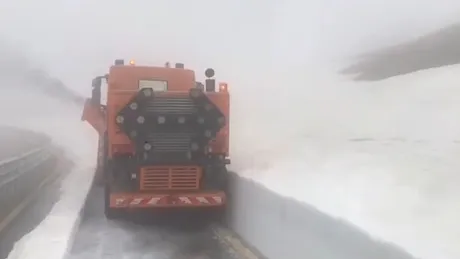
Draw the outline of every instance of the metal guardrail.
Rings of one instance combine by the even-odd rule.
[[[38,165],[50,157],[49,147],[47,146],[45,147],[37,148],[29,151],[18,156],[13,157],[0,161],[0,189],[5,185],[17,179],[26,172]]]

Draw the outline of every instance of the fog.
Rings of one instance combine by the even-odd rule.
[[[308,69],[321,63],[339,60],[367,50],[401,42],[448,24],[455,21],[460,13],[460,2],[453,0],[381,0],[367,1],[363,0],[293,1],[207,1],[184,2],[174,1],[70,1],[48,0],[41,1],[20,0],[0,2],[0,38],[62,80],[70,87],[82,93],[88,94],[90,78],[105,72],[115,58],[135,59],[139,63],[150,63],[163,64],[166,60],[184,62],[187,66],[201,70],[208,66],[216,68],[218,76],[240,87],[250,88],[256,77],[259,81],[265,77],[267,71],[278,69],[281,64],[285,67],[296,66]]]
[[[238,1],[154,1],[86,0],[74,1],[52,0],[34,1],[17,0],[13,2],[0,1],[0,66],[1,116],[5,123],[41,131],[53,136],[71,152],[80,143],[75,135],[87,139],[85,145],[77,148],[79,157],[94,153],[95,140],[88,135],[89,128],[80,122],[81,100],[73,99],[72,95],[89,96],[91,79],[106,72],[116,58],[135,59],[137,64],[162,64],[166,61],[185,63],[186,67],[196,69],[200,79],[206,67],[214,67],[218,80],[228,82],[232,96],[231,133],[231,154],[236,171],[252,166],[266,169],[271,167],[279,157],[289,155],[285,150],[304,145],[299,138],[306,135],[310,138],[323,137],[332,141],[330,137],[358,138],[363,136],[411,136],[413,126],[402,111],[406,96],[411,96],[409,89],[398,99],[401,105],[393,109],[387,124],[394,123],[395,128],[389,133],[378,124],[370,123],[387,112],[383,104],[395,104],[390,91],[378,90],[372,92],[358,86],[351,87],[347,77],[336,73],[362,53],[414,39],[424,34],[460,21],[460,0],[370,0]],[[432,133],[427,129],[416,136],[432,140],[442,136],[441,132]],[[30,76],[30,69],[43,76],[39,81]],[[62,85],[71,89],[71,93],[56,90]],[[362,118],[356,125],[349,118]],[[445,138],[455,138],[455,133],[451,132]],[[17,102],[22,105],[16,109],[11,109]],[[254,177],[261,172],[255,170]]]

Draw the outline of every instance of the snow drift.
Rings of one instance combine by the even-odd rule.
[[[460,179],[457,173],[460,163],[457,156],[460,151],[460,120],[455,119],[460,108],[459,65],[429,70],[372,83],[357,83],[332,75],[325,80],[306,77],[299,81],[305,82],[305,90],[292,92],[289,103],[279,117],[290,122],[276,132],[261,130],[247,131],[245,135],[233,135],[235,143],[252,143],[236,152],[239,156],[235,165],[241,175],[254,179],[282,194],[308,203],[331,215],[346,219],[378,238],[396,243],[420,258],[440,258],[451,259],[460,257],[460,251],[457,246],[460,229],[456,223],[460,210],[458,203],[458,186]],[[268,121],[263,125],[258,121],[259,128],[274,129],[269,125],[276,124],[276,120]],[[263,139],[267,140],[278,139],[278,146],[271,142],[258,142]],[[276,105],[276,111],[284,108]],[[288,131],[294,127],[297,132]]]

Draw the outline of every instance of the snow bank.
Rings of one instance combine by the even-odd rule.
[[[259,114],[268,113],[271,118],[264,121],[257,121],[257,125],[245,131],[236,129],[232,141],[235,157],[233,167],[241,175],[255,180],[282,194],[308,203],[331,215],[346,219],[379,238],[394,242],[415,255],[424,258],[454,259],[460,257],[459,241],[460,231],[457,219],[460,215],[459,188],[460,179],[458,175],[460,146],[460,121],[457,117],[460,106],[459,66],[424,71],[375,83],[356,83],[336,76],[294,77],[292,81],[302,82],[305,87],[303,91],[289,91],[289,85],[278,95],[270,97],[279,100],[279,104],[271,106],[269,100],[266,107],[253,107]],[[233,119],[239,123],[252,121]]]

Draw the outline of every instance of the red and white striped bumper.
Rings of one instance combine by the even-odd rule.
[[[154,194],[132,193],[114,193],[110,195],[110,207],[115,208],[143,208],[166,207],[204,207],[221,206],[225,204],[226,200],[226,196],[224,192],[216,192],[212,193],[181,194]]]

